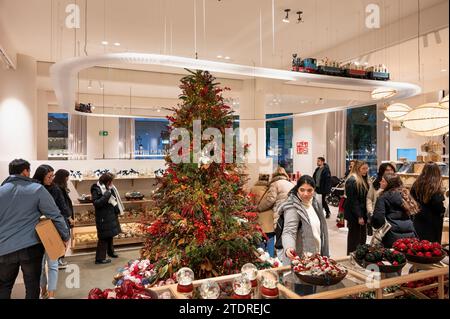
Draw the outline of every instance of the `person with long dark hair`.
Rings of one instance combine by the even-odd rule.
[[[385,174],[383,177],[387,184],[383,192],[377,200],[372,218],[373,227],[377,229],[381,227],[387,222],[391,225],[390,229],[384,236],[382,240],[384,247],[391,248],[394,242],[398,239],[416,237],[416,234],[413,223],[411,218],[418,212],[419,208],[415,200],[411,197],[409,192],[404,186],[399,176],[394,174]]]
[[[114,252],[113,237],[117,235],[121,232],[121,229],[118,217],[122,210],[121,205],[120,196],[114,189],[113,181],[114,179],[114,175],[110,173],[105,173],[100,177],[98,182],[91,187],[91,193],[95,211],[96,224],[98,241],[97,246],[95,264],[103,264],[110,263],[112,259],[106,259],[106,253],[109,257],[116,258],[119,256]]]
[[[368,172],[369,168],[366,162],[357,160],[355,163],[345,184],[345,191],[346,199],[344,205],[344,217],[347,221],[348,230],[347,245],[347,255],[354,251],[359,244],[365,244],[367,237],[367,212],[366,199],[369,187],[368,180]]]
[[[54,299],[55,297],[57,285],[59,264],[58,259],[52,261],[46,253],[42,261],[42,270],[40,282],[41,288],[41,298],[46,299]],[[33,179],[43,185],[52,196],[56,204],[64,218],[63,210],[65,209],[65,205],[62,200],[62,194],[53,183],[54,175],[54,170],[50,165],[42,164],[36,170]],[[45,266],[47,263],[48,273]]]
[[[289,194],[287,200],[280,205],[278,212],[284,216],[284,225],[282,234],[283,256],[283,265],[290,265],[290,260],[294,258],[296,253],[300,255],[304,253],[318,253],[324,256],[329,256],[329,251],[328,232],[327,225],[320,201],[318,201],[315,195],[315,183],[313,177],[303,174]]]
[[[422,240],[441,243],[442,238],[443,222],[445,211],[444,203],[445,199],[444,194],[444,190],[442,186],[442,177],[438,164],[431,162],[425,163],[425,165],[421,173],[413,185],[411,190],[411,194],[415,200],[420,204],[420,212],[414,217],[414,224],[418,237]]]
[[[316,185],[314,179],[310,176],[306,175],[302,175],[293,189],[289,192],[287,200],[281,204],[278,210],[280,217],[284,219],[284,224],[281,235],[283,249],[280,258],[284,265],[290,265],[296,254],[300,256],[304,254],[319,254],[323,256],[329,256],[329,243],[328,230],[326,221],[321,204],[321,200],[317,199],[315,192]],[[307,285],[299,282],[295,276],[287,280],[292,280],[294,284],[294,290],[301,295],[311,294],[315,292],[315,286]]]
[[[68,184],[70,173],[64,169],[60,169],[55,172],[55,176],[53,180],[53,185],[48,189],[54,198],[57,205],[60,209],[69,230],[73,227],[74,220],[72,199],[70,199],[69,194]],[[64,257],[62,257],[58,260],[60,269],[67,267],[67,263],[64,261]]]
[[[367,227],[368,231],[368,235],[371,236],[372,232],[371,220],[377,199],[382,192],[385,187],[385,180],[382,179],[385,174],[395,174],[395,167],[390,163],[382,163],[379,167],[376,178],[370,186],[367,196],[366,202],[367,208],[368,222]]]

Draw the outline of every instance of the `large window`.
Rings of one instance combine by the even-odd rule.
[[[55,160],[68,159],[68,113],[48,113],[48,159]]]
[[[369,165],[369,172],[370,176],[376,175],[377,169],[377,128],[376,124],[377,120],[377,114],[376,105],[372,105],[359,108],[356,108],[347,110],[347,128],[346,132],[347,168],[350,160],[354,159],[367,161]]]
[[[287,173],[293,173],[292,143],[293,133],[293,122],[292,117],[288,119],[269,121],[266,122],[266,156],[273,157],[277,158],[278,162],[273,164],[277,164],[285,169]],[[278,149],[272,149],[271,144],[274,142],[271,143],[270,129],[274,128],[278,130],[278,139],[277,137]],[[290,112],[285,114],[266,114],[266,119],[292,115]]]
[[[168,127],[169,121],[164,119],[135,119],[135,159],[163,159],[169,148],[169,139],[170,135],[168,131]]]

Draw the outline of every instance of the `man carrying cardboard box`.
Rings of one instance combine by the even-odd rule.
[[[44,249],[36,232],[35,228],[39,221],[42,214],[53,221],[60,236],[65,242],[69,240],[69,231],[63,217],[49,192],[40,184],[30,178],[30,163],[22,159],[15,159],[9,165],[9,176],[0,187],[0,299],[9,299],[14,284],[20,268],[22,269],[26,291],[26,299],[38,299],[40,291],[40,279]]]

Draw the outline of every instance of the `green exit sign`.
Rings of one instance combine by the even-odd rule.
[[[108,136],[109,132],[108,134],[108,131],[99,131],[99,136]]]

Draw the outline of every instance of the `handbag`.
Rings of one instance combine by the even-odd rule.
[[[383,238],[392,227],[392,225],[388,223],[388,222],[385,218],[385,222],[384,225],[374,231],[373,234],[370,244],[370,245],[375,246],[373,245],[378,245],[382,244],[382,240]]]

